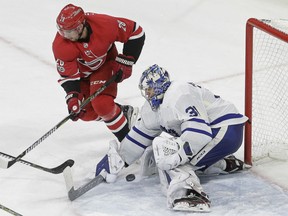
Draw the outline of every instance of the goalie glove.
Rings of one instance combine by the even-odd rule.
[[[188,142],[185,142],[180,139],[182,138],[177,138],[173,137],[171,138],[163,137],[159,136],[154,139],[152,144],[153,146],[153,150],[156,163],[158,168],[162,170],[169,170],[173,169],[190,161],[193,155],[193,153]]]
[[[96,170],[96,176],[101,175],[103,176],[107,183],[112,183],[116,181],[118,174],[122,169],[125,165],[125,163],[118,153],[118,144],[116,140],[112,140],[109,144],[109,148],[108,152],[98,164],[97,163]]]

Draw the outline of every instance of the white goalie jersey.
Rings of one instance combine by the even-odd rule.
[[[162,103],[156,111],[153,112],[148,102],[146,101],[141,110],[141,117],[122,142],[121,141],[120,153],[123,159],[129,164],[140,158],[146,148],[151,145],[154,138],[165,132],[175,137],[179,137],[184,141],[188,141],[191,145],[195,154],[213,139],[212,128],[219,128],[223,126],[230,125],[242,124],[246,122],[248,118],[239,113],[236,107],[231,103],[214,94],[209,90],[196,85],[192,83],[173,81],[168,89],[165,93]]]

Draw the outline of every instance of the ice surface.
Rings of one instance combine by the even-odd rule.
[[[222,97],[235,103],[242,113],[244,109],[244,67],[245,45],[245,22],[249,17],[264,18],[287,18],[288,1],[282,0],[205,0],[167,0],[111,1],[100,0],[96,1],[70,1],[80,5],[86,10],[134,19],[145,28],[147,38],[141,57],[135,66],[133,76],[119,86],[118,102],[141,106],[144,101],[141,97],[136,85],[142,71],[152,64],[156,63],[164,67],[170,72],[172,79],[193,81],[207,87]],[[12,0],[10,1],[1,1],[0,14],[1,19],[0,46],[1,69],[0,78],[0,151],[17,156],[67,115],[64,92],[57,83],[58,75],[55,68],[51,47],[56,30],[55,20],[59,11],[69,1],[43,0],[39,1],[33,0],[26,1]],[[26,216],[76,216],[147,215],[152,216],[188,215],[192,214],[167,210],[165,197],[161,194],[158,176],[126,183],[123,176],[114,184],[101,184],[73,202],[68,199],[63,176],[46,173],[18,163],[6,170],[0,170],[0,203]],[[269,215],[287,215],[288,207],[287,182],[288,178],[287,163],[282,161],[251,168],[251,171],[232,175],[208,177],[200,179],[212,202],[211,215]],[[27,155],[23,159],[48,167],[55,167],[70,158],[76,161],[73,170],[75,183],[78,187],[93,176],[96,164],[107,151],[109,140],[114,139],[102,123],[91,122],[87,123],[69,121]],[[243,158],[243,147],[237,153],[238,157]],[[0,215],[10,215],[0,209]]]

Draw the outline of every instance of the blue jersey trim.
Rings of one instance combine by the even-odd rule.
[[[206,135],[210,137],[213,137],[212,134],[206,131],[198,129],[190,128],[186,128],[186,129],[182,131],[182,134],[187,131],[195,132],[198,133]]]
[[[128,135],[126,135],[126,138],[133,143],[144,149],[145,149],[147,148],[148,147],[139,142],[134,139]]]
[[[241,118],[244,116],[241,114],[227,114],[217,119],[210,123],[210,125],[214,125],[226,120],[231,119]]]
[[[137,133],[142,136],[146,138],[146,139],[153,140],[155,137],[150,136],[144,133],[138,129],[134,126],[132,129]]]

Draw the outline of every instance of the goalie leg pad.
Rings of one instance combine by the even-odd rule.
[[[174,210],[191,211],[200,211],[204,212],[209,211],[210,207],[210,202],[208,196],[204,192],[199,179],[193,170],[193,166],[189,164],[186,164],[172,170],[165,171],[159,170],[160,179],[162,190],[167,197],[167,203],[168,207]]]
[[[141,155],[140,164],[140,176],[150,176],[157,173],[158,171],[155,160],[153,152],[152,146],[150,146],[146,148],[142,156]]]
[[[116,140],[112,140],[109,144],[109,148],[108,152],[98,164],[97,163],[96,170],[96,176],[101,175],[105,178],[106,182],[110,183],[115,182],[118,174],[125,165],[125,163],[118,153],[118,144]]]

